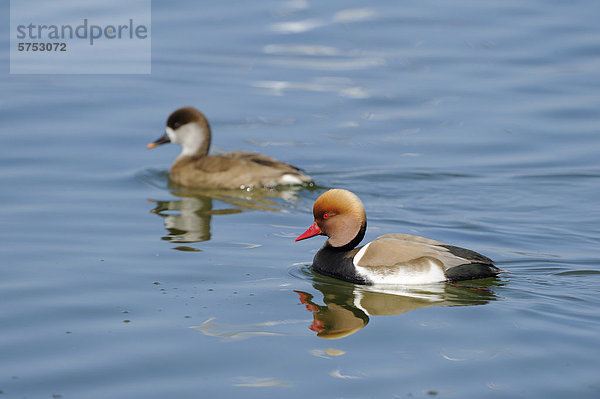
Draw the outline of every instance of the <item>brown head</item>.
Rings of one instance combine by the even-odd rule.
[[[344,247],[350,244],[354,247],[361,241],[366,230],[366,215],[363,204],[357,196],[348,190],[340,189],[331,189],[321,195],[315,202],[313,207],[314,223],[306,231],[294,241],[298,241],[318,235],[325,235],[329,237],[328,242],[332,247]]]
[[[165,132],[161,137],[152,143],[148,144],[147,148],[152,148],[159,145],[171,142],[179,144],[184,148],[180,156],[197,155],[206,155],[209,149],[211,137],[210,127],[204,115],[199,111],[192,107],[184,107],[176,110],[168,117]]]

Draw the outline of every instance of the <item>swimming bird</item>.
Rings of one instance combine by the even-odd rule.
[[[168,118],[165,133],[155,141],[147,145],[147,149],[170,142],[182,145],[182,151],[171,166],[169,174],[171,180],[181,185],[194,188],[249,189],[256,187],[273,187],[283,185],[291,185],[312,184],[313,180],[299,169],[291,165],[257,153],[240,151],[217,155],[208,155],[211,139],[211,128],[204,114],[192,107],[184,107],[174,111]]]
[[[438,282],[476,279],[494,276],[503,271],[494,265],[492,260],[474,251],[446,244],[427,238],[404,234],[385,234],[362,246],[357,247],[365,235],[367,222],[364,207],[360,199],[352,192],[342,189],[332,189],[319,196],[313,206],[314,223],[294,241],[299,241],[318,235],[324,235],[328,237],[324,245],[315,255],[313,261],[313,270],[318,273],[354,283],[369,285],[392,285],[425,284]]]

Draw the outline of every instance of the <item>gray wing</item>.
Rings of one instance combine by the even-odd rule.
[[[450,280],[459,280],[488,277],[498,274],[500,270],[493,265],[492,260],[474,251],[444,244],[440,242],[422,237],[403,234],[387,234],[377,238],[370,243],[356,263],[357,266],[372,268],[406,267],[418,270],[426,262],[432,262],[443,267],[446,277]]]

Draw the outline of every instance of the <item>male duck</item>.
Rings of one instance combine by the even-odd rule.
[[[362,203],[356,195],[349,191],[341,189],[332,189],[322,194],[315,202],[313,208],[314,222],[296,241],[323,234],[329,238],[313,259],[313,269],[318,273],[354,283],[372,285],[384,284],[389,285],[422,284],[449,281],[476,279],[494,276],[503,271],[494,265],[492,260],[474,251],[446,244],[426,238],[404,234],[385,234],[360,247],[356,248],[363,238],[366,230],[366,214]]]

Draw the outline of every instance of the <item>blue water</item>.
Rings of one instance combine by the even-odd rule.
[[[321,2],[312,1],[188,2],[153,2],[152,75],[8,75],[8,26],[1,28],[0,121],[0,398],[388,397],[593,398],[600,397],[600,189],[600,2],[501,1]],[[364,202],[369,220],[368,240],[389,231],[416,234],[479,251],[510,272],[497,278],[452,286],[439,285],[393,293],[377,292],[313,275],[308,265],[323,239],[292,241],[312,223],[311,206],[320,193],[333,186],[353,190]],[[207,115],[213,127],[214,151],[255,150],[301,167],[318,181],[318,189],[274,192],[182,192],[169,188],[167,171],[179,149],[173,145],[147,150],[144,145],[161,135],[169,112],[182,105],[194,105]],[[1,4],[2,15],[8,16],[8,4]]]

